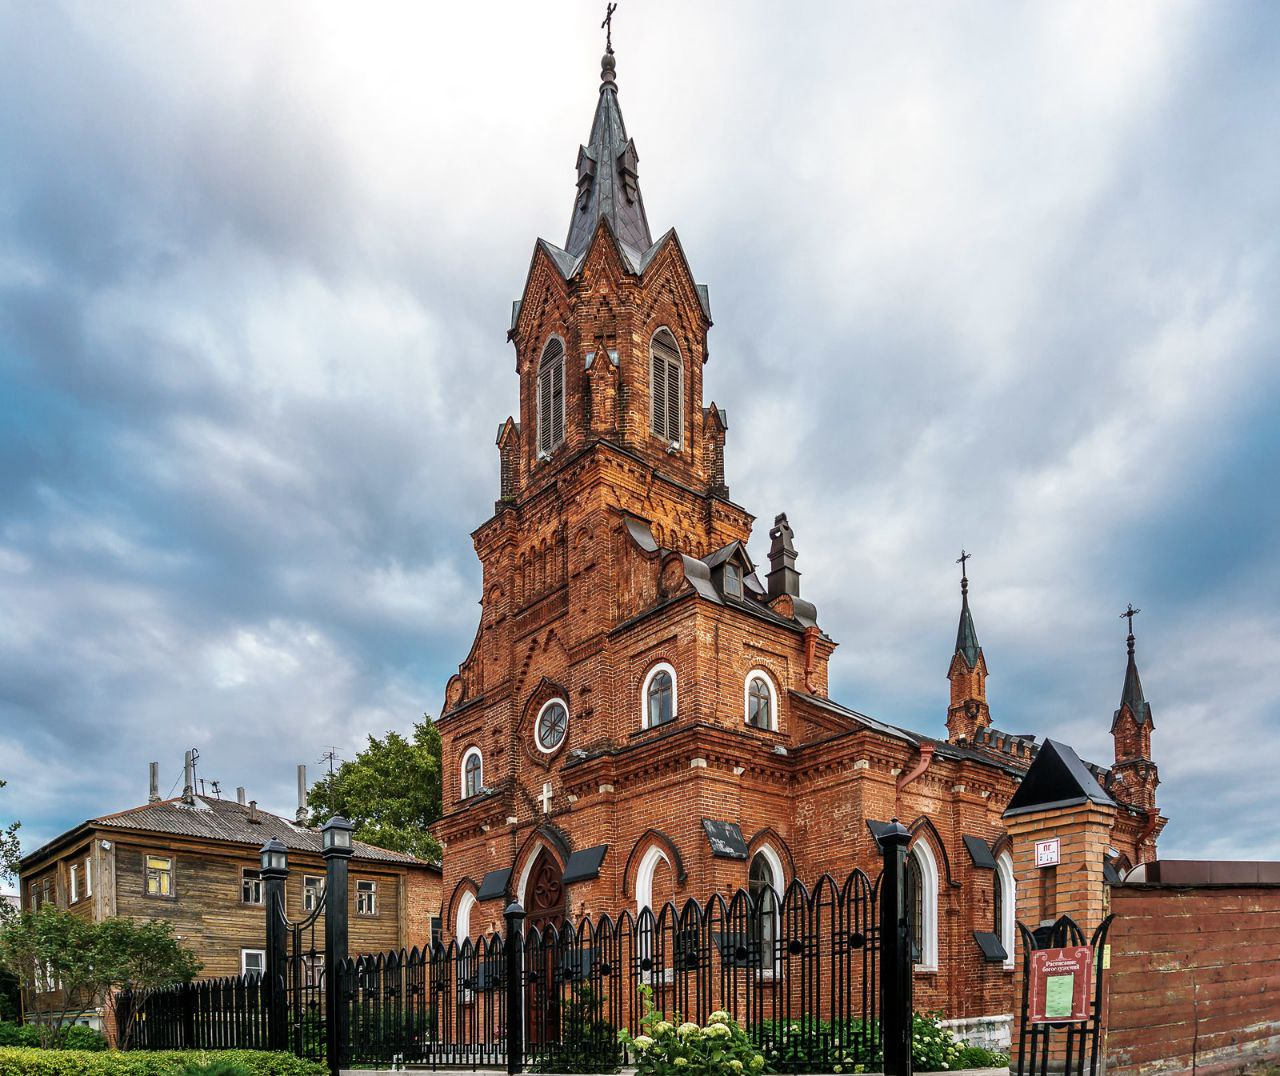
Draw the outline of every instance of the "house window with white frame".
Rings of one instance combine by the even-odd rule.
[[[377,884],[374,880],[358,880],[356,884],[356,908],[357,914],[365,916],[374,916],[378,915]]]
[[[91,898],[93,894],[92,887],[92,882],[91,859],[87,856],[83,863],[83,875],[84,897]]]
[[[80,899],[80,868],[78,864],[71,864],[69,868],[69,895],[70,903],[77,903]]]
[[[320,900],[325,888],[325,878],[321,876],[312,876],[308,875],[303,877],[303,910],[310,913],[320,906]]]
[[[265,950],[257,949],[241,949],[241,974],[261,977],[265,972]]]
[[[241,900],[243,904],[260,905],[264,904],[263,885],[259,871],[253,868],[243,868],[241,882]]]

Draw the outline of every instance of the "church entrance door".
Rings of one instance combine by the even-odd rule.
[[[527,943],[526,962],[526,1035],[531,1044],[557,1041],[559,1036],[559,1009],[556,936],[565,926],[565,911],[566,899],[562,868],[552,853],[544,848],[539,854],[530,873],[526,889],[526,938],[531,940]],[[535,945],[531,942],[536,930],[538,939]]]

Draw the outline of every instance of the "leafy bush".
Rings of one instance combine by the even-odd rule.
[[[71,1050],[101,1051],[107,1048],[106,1040],[101,1033],[90,1027],[82,1025],[72,1025],[62,1029],[59,1042],[60,1048]]]
[[[774,1072],[816,1072],[857,1073],[880,1070],[882,1060],[877,1023],[854,1019],[833,1022],[807,1016],[790,1021],[782,1020],[764,1021],[752,1027],[751,1038],[757,1043],[765,1057],[768,1070]]]
[[[991,1050],[980,1046],[964,1045],[961,1051],[957,1067],[965,1069],[974,1068],[1007,1067],[1010,1062],[1009,1056],[1003,1052]]]
[[[937,1071],[970,1068],[1003,1067],[1009,1065],[1009,1057],[1002,1053],[957,1040],[949,1030],[942,1026],[942,1012],[928,1014],[914,1013],[912,1033],[913,1051],[913,1067],[920,1071]]]
[[[60,1044],[63,1048],[77,1050],[99,1051],[107,1049],[105,1039],[98,1031],[83,1025],[72,1025],[60,1029]],[[37,1047],[41,1045],[41,1029],[33,1024],[17,1024],[0,1022],[0,1047],[14,1046],[29,1047]]]
[[[581,984],[574,987],[571,999],[565,1004],[560,1022],[559,1032],[554,1041],[529,1047],[533,1055],[529,1068],[533,1073],[615,1073],[620,1069],[623,1057],[618,1034],[613,1025],[603,1018],[604,999],[597,997],[589,985]]]
[[[641,987],[645,1012],[641,1022],[642,1034],[632,1036],[628,1030],[619,1031],[619,1041],[630,1047],[638,1076],[756,1076],[765,1069],[765,1058],[756,1048],[744,1029],[726,1012],[718,1011],[711,1014],[705,1027],[692,1022],[680,1022],[677,1013],[670,1022],[652,1007],[652,988]]]
[[[207,1051],[103,1051],[57,1050],[17,1047],[0,1047],[0,1076],[197,1076],[327,1076],[328,1070],[324,1064],[298,1059],[291,1054],[241,1050]]]

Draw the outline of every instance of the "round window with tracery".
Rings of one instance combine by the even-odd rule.
[[[538,748],[545,753],[549,753],[557,749],[563,742],[567,733],[568,717],[567,708],[561,700],[555,699],[545,704],[540,711],[537,719],[535,736]]]

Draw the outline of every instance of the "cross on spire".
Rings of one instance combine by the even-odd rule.
[[[606,52],[612,55],[611,34],[611,28],[612,18],[617,7],[617,3],[607,3],[607,10],[605,18],[600,27],[606,29]]]
[[[1142,611],[1139,609],[1135,609],[1131,603],[1127,603],[1126,611],[1120,614],[1120,618],[1128,620],[1128,635],[1133,636],[1133,617]]]
[[[962,568],[962,579],[967,577],[967,560],[972,558],[973,554],[969,553],[962,547],[961,555],[957,558],[956,563],[960,564]]]

